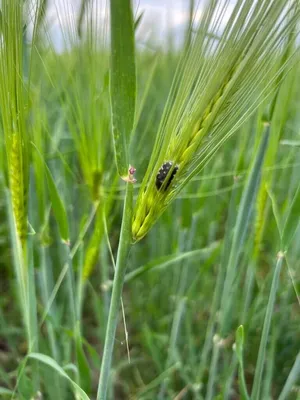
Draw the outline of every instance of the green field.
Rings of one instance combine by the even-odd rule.
[[[47,13],[50,1],[2,0],[0,4],[0,378],[0,399],[41,400],[203,400],[293,400],[300,399],[300,68],[299,38],[300,5],[298,0],[217,0],[189,1],[190,12],[185,21],[182,45],[176,44],[171,32],[161,47],[153,38],[143,37],[144,9],[126,0],[81,0],[77,14],[66,0],[53,17],[61,24],[62,37],[59,52],[51,33],[52,20]]]

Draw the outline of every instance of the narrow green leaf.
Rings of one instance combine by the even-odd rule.
[[[271,323],[274,306],[275,305],[276,295],[279,283],[280,274],[283,262],[283,254],[279,253],[277,257],[277,261],[273,277],[270,293],[265,316],[262,334],[256,366],[254,379],[251,396],[251,400],[259,400],[260,398],[261,385],[264,367],[266,350],[268,341]]]
[[[288,249],[292,241],[294,235],[299,224],[300,218],[300,184],[299,184],[291,204],[287,212],[287,216],[285,222],[283,230],[282,239],[282,245],[284,250]]]
[[[299,378],[300,376],[300,353],[299,353],[292,368],[284,386],[284,387],[278,398],[278,400],[283,400],[287,399],[290,393],[293,386]]]
[[[43,163],[45,170],[48,186],[50,198],[54,214],[59,227],[59,231],[62,239],[66,242],[70,241],[69,240],[69,232],[67,214],[62,200],[59,194],[50,170],[44,160],[37,147],[33,143],[33,146],[37,152]]]
[[[134,24],[130,0],[110,0],[111,26],[111,63],[110,88],[112,115],[113,130],[115,153],[118,171],[120,176],[125,179],[128,175],[129,160],[128,151],[128,145],[134,121],[135,109],[136,87],[135,53],[134,48]]]
[[[126,273],[127,261],[131,247],[132,233],[131,229],[132,215],[133,185],[128,182],[126,186],[126,192],[123,210],[123,216],[117,255],[114,279],[110,305],[107,324],[105,338],[99,381],[97,395],[97,400],[105,400],[107,397],[107,392],[109,384],[109,378],[114,344],[119,312],[120,307],[125,274]]]
[[[80,382],[81,386],[86,392],[90,393],[91,389],[91,379],[90,368],[86,357],[83,348],[81,339],[79,335],[77,335],[76,340],[76,349],[77,361],[79,372]]]
[[[221,335],[223,336],[227,334],[227,330],[230,329],[231,315],[231,307],[234,297],[232,293],[232,286],[237,273],[239,258],[245,242],[247,230],[250,222],[256,198],[260,180],[264,157],[266,153],[269,135],[269,126],[266,126],[259,148],[255,157],[253,166],[250,173],[246,186],[244,190],[240,204],[230,251],[228,258],[228,262],[227,275],[225,280],[221,303],[221,308],[223,308],[223,317],[221,321]]]
[[[80,399],[85,400],[90,400],[86,393],[81,389],[79,385],[74,382],[60,366],[55,360],[48,356],[40,353],[31,353],[26,357],[37,360],[43,363],[56,371],[59,375],[63,377],[69,381],[73,387],[75,391],[80,397]]]
[[[235,341],[236,348],[236,352],[239,364],[239,384],[241,397],[243,400],[247,400],[250,398],[248,394],[245,378],[244,370],[243,357],[244,335],[244,329],[243,325],[240,325],[237,330],[236,333],[236,343]]]
[[[58,224],[61,237],[65,242],[69,242],[69,233],[67,215],[64,205],[60,196],[57,189],[51,173],[49,169],[45,163],[45,168],[48,185],[49,189],[49,193],[55,217]]]
[[[271,201],[272,208],[273,214],[274,215],[277,227],[280,237],[281,239],[282,237],[282,221],[275,196],[271,189],[267,187],[266,189],[269,197]]]
[[[165,256],[159,258],[136,269],[125,276],[125,281],[126,283],[135,279],[147,272],[168,267],[173,265],[183,260],[196,258],[201,259],[208,257],[214,252],[220,249],[221,242],[217,241],[219,242],[214,242],[209,246],[205,248],[186,252],[178,254]]]
[[[137,30],[140,25],[141,22],[144,15],[144,11],[141,11],[139,15],[137,17],[134,23],[134,27],[135,31]]]

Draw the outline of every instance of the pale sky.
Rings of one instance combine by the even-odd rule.
[[[167,39],[168,32],[171,32],[177,44],[183,36],[188,17],[189,0],[134,0],[134,9],[138,14],[143,11],[143,18],[137,34],[137,41],[142,44],[151,38],[152,42],[161,47]],[[62,50],[64,42],[62,32],[62,26],[64,31],[71,29],[70,25],[70,21],[75,21],[81,1],[79,0],[51,0],[49,4],[47,12],[47,22],[51,29],[51,37],[57,49]],[[105,11],[105,4],[109,4],[107,0],[92,0],[98,4],[96,13],[98,21],[103,21],[107,20],[107,14]]]
[[[169,36],[167,35],[172,35],[173,41],[177,46],[183,39],[189,17],[189,10],[190,0],[132,0],[134,9],[136,16],[143,12],[143,16],[142,21],[137,32],[136,39],[137,46],[144,46],[147,42],[156,47],[162,47],[167,43]],[[50,0],[48,5],[46,21],[50,30],[50,35],[55,47],[59,51],[63,50],[66,46],[63,34],[69,31],[74,32],[81,0]],[[109,30],[109,19],[108,14],[109,4],[109,0],[91,0],[90,2],[93,6],[92,14],[98,26],[102,29],[106,26]],[[221,26],[225,24],[232,10],[236,0],[219,0],[219,8],[226,5],[226,10],[222,18]],[[199,21],[201,13],[201,5],[204,2],[200,2],[200,6],[195,10],[194,19],[195,22]],[[199,0],[195,0],[194,3],[199,5]],[[72,37],[78,37],[75,33]]]

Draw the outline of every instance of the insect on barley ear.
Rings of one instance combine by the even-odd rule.
[[[158,219],[189,181],[203,169],[221,147],[255,111],[261,103],[261,98],[267,98],[279,84],[278,76],[283,78],[288,71],[295,53],[277,70],[273,65],[276,56],[285,58],[283,43],[293,31],[299,14],[298,0],[290,0],[288,8],[285,1],[261,0],[254,7],[252,0],[238,1],[231,10],[228,3],[218,0],[205,3],[202,16],[195,26],[195,35],[188,52],[183,52],[162,114],[148,166],[140,187],[133,214],[132,225],[132,235],[134,243],[140,241],[149,231]],[[210,26],[219,39],[212,45],[211,41],[206,39],[206,31]],[[226,23],[219,38],[218,28],[225,12],[231,16]]]
[[[178,165],[173,166],[173,162],[171,161],[166,161],[160,168],[156,177],[156,182],[155,182],[157,190],[167,190],[175,176],[178,170]],[[167,180],[165,184],[164,183],[166,179],[167,177]]]

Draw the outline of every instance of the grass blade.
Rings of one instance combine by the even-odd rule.
[[[221,325],[223,326],[223,331],[221,334],[222,337],[226,336],[227,325],[226,320],[230,321],[229,315],[231,303],[229,293],[230,293],[235,276],[241,250],[243,247],[248,226],[251,217],[254,204],[260,179],[262,165],[267,147],[269,135],[269,126],[267,126],[265,130],[257,156],[246,187],[244,191],[238,213],[234,235],[232,240],[232,244],[228,261],[229,270],[226,277],[221,303],[224,307],[224,311]]]
[[[129,282],[139,277],[145,273],[154,270],[163,269],[167,267],[172,266],[180,262],[180,261],[193,259],[197,257],[197,259],[205,259],[213,253],[218,252],[220,247],[220,242],[213,242],[210,246],[197,250],[188,251],[181,253],[173,255],[164,256],[151,262],[147,264],[137,268],[133,271],[126,274],[125,278],[125,282]]]
[[[69,232],[67,214],[62,200],[57,189],[53,178],[50,170],[44,161],[42,156],[35,145],[34,147],[43,163],[47,180],[49,192],[50,199],[52,204],[54,214],[59,227],[59,231],[62,239],[67,243],[69,242]]]
[[[127,183],[127,187],[123,213],[123,218],[120,235],[114,280],[111,300],[104,345],[103,356],[99,380],[97,396],[97,400],[106,400],[108,386],[111,363],[116,330],[123,286],[129,252],[131,245],[131,231],[133,186],[131,183]]]
[[[293,366],[288,377],[283,389],[278,398],[278,400],[285,400],[290,393],[293,386],[299,377],[300,375],[300,353],[299,353]]]
[[[128,173],[129,164],[128,145],[134,121],[135,109],[136,87],[135,55],[134,44],[134,25],[131,4],[131,0],[110,0],[111,24],[111,67],[110,84],[113,130],[115,152],[118,171],[120,176],[126,180]]]
[[[277,261],[272,282],[272,284],[265,316],[262,334],[259,350],[258,357],[256,365],[253,386],[251,396],[251,400],[259,400],[264,366],[266,349],[269,335],[272,317],[274,307],[275,303],[276,295],[279,283],[280,274],[283,262],[284,254],[280,252],[277,257]]]
[[[239,364],[239,384],[240,388],[241,396],[243,400],[249,400],[250,398],[248,394],[247,388],[245,380],[244,369],[243,357],[244,337],[244,329],[243,325],[240,325],[236,332],[236,352]]]
[[[299,224],[300,206],[300,184],[297,189],[291,204],[287,212],[287,216],[285,222],[282,235],[282,245],[284,250],[287,250],[291,243],[294,235]]]
[[[48,356],[40,353],[30,353],[27,357],[41,362],[45,364],[56,371],[57,373],[69,381],[73,387],[75,392],[80,396],[79,398],[83,400],[90,400],[86,393],[76,384],[60,366],[55,360]]]
[[[225,338],[228,334],[231,328],[232,314],[231,310],[233,302],[236,297],[232,289],[235,280],[237,276],[237,270],[241,252],[245,243],[246,235],[252,213],[260,180],[264,157],[266,152],[269,136],[269,125],[267,125],[254,161],[248,181],[243,193],[239,208],[231,246],[228,257],[225,282],[220,303],[220,312],[221,316],[220,320],[218,337]],[[214,386],[217,374],[217,366],[219,358],[220,348],[217,344],[215,344],[210,368],[208,386],[206,395],[206,399],[209,400],[213,398]]]

